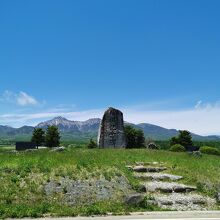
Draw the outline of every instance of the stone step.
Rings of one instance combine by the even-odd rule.
[[[206,208],[204,207],[209,207],[214,206],[216,202],[215,200],[208,197],[205,197],[201,195],[193,193],[184,194],[178,193],[173,193],[168,195],[164,195],[158,194],[153,196],[153,200],[151,200],[151,204],[152,203],[159,206],[160,207],[165,209],[178,210],[183,210],[181,211],[190,210],[203,210]]]
[[[196,187],[192,186],[186,186],[188,185],[172,182],[166,182],[156,181],[153,181],[149,182],[145,182],[143,185],[145,186],[146,192],[155,192],[157,191],[165,193],[174,193],[172,192],[181,193],[190,192],[196,190]]]
[[[183,178],[182,176],[175,175],[164,173],[136,173],[133,175],[137,178],[144,180],[168,180],[177,181]]]
[[[133,169],[134,172],[161,172],[167,169],[166,167],[151,167],[140,165],[138,166],[134,166]]]
[[[141,166],[148,165],[158,165],[156,166],[160,165],[164,165],[164,163],[163,162],[159,162],[153,161],[155,162],[136,162],[134,163],[138,166],[143,165]]]

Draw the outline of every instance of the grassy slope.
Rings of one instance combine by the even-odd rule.
[[[205,155],[201,158],[196,158],[185,153],[176,153],[165,151],[129,150],[94,150],[69,148],[66,152],[48,152],[48,150],[40,150],[37,152],[30,152],[15,154],[11,154],[7,153],[3,150],[0,151],[0,177],[1,181],[0,194],[0,217],[7,217],[40,216],[46,213],[51,213],[55,215],[69,215],[86,214],[84,215],[107,213],[107,212],[122,213],[132,211],[132,207],[125,207],[121,201],[115,202],[105,202],[92,205],[85,207],[68,207],[64,205],[60,205],[57,200],[52,201],[47,199],[43,192],[42,184],[44,184],[51,178],[58,178],[61,176],[68,176],[75,179],[84,179],[89,177],[102,175],[108,178],[121,174],[126,175],[130,182],[134,187],[138,184],[136,179],[134,179],[129,171],[125,167],[125,165],[133,164],[136,161],[143,161],[148,162],[152,161],[165,162],[167,166],[173,174],[183,175],[185,177],[183,182],[196,185],[201,193],[213,196],[220,185],[220,158],[216,156],[211,156]],[[145,209],[151,209],[151,206]]]

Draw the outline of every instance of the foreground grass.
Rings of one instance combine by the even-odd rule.
[[[38,217],[48,214],[56,216],[73,216],[80,215],[105,214],[109,212],[117,214],[138,210],[154,210],[157,208],[148,205],[147,203],[140,207],[129,207],[124,205],[122,201],[117,201],[101,202],[87,206],[71,207],[60,203],[56,198],[48,200],[44,194],[43,185],[47,183],[52,178],[56,178],[68,176],[73,179],[87,179],[93,176],[103,176],[107,179],[110,179],[116,175],[125,175],[135,189],[138,185],[137,180],[133,178],[131,172],[126,169],[125,165],[133,164],[138,161],[149,162],[157,161],[165,163],[171,173],[184,176],[184,183],[196,185],[201,193],[208,195],[213,197],[220,187],[220,157],[216,156],[203,155],[200,159],[184,153],[177,153],[165,151],[131,150],[103,150],[97,149],[93,150],[68,148],[65,152],[50,152],[46,149],[35,152],[30,152],[15,154],[7,153],[7,151],[0,151],[0,178],[1,182],[0,195],[0,218],[11,217],[23,217],[27,216]]]

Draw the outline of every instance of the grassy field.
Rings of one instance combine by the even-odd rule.
[[[65,152],[51,152],[46,149],[33,152],[18,153],[16,154],[7,152],[12,148],[10,146],[0,150],[0,177],[1,181],[0,194],[0,218],[13,217],[21,217],[28,216],[37,217],[46,215],[65,216],[104,214],[111,212],[116,214],[125,213],[136,210],[153,210],[157,208],[146,205],[139,207],[129,207],[124,205],[123,201],[117,201],[101,202],[86,206],[81,206],[73,207],[62,204],[57,200],[47,199],[42,186],[53,178],[58,178],[64,176],[68,176],[72,179],[88,179],[92,176],[103,176],[107,179],[111,179],[116,175],[125,175],[134,189],[138,186],[138,182],[124,166],[132,164],[138,161],[149,162],[157,161],[165,163],[171,173],[184,176],[184,183],[196,185],[201,193],[213,197],[220,188],[220,157],[216,156],[204,155],[200,158],[195,157],[186,153],[176,153],[162,150],[158,151],[141,149],[142,150],[103,150],[97,149],[93,150],[83,149],[77,149],[69,146]]]

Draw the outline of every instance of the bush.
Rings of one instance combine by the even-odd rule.
[[[220,155],[220,150],[216,148],[207,146],[203,146],[200,148],[200,152],[205,154],[216,155]]]
[[[91,149],[96,148],[98,147],[96,143],[94,143],[96,142],[92,140],[94,139],[90,139],[90,141],[87,145],[87,148]]]
[[[185,149],[182,145],[178,144],[174,144],[176,145],[171,146],[170,151],[177,152],[184,152],[185,150]]]

